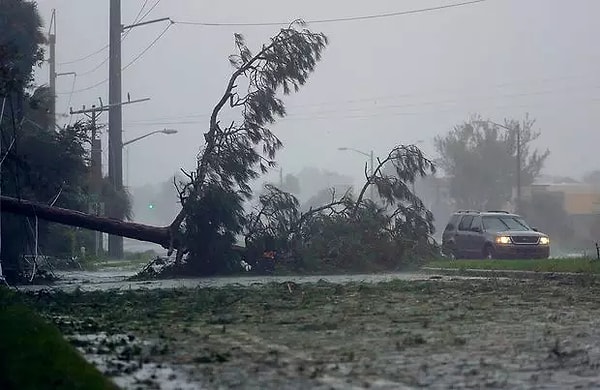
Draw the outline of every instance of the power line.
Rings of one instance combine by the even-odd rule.
[[[68,110],[70,108],[74,91],[75,90],[76,80],[77,75],[75,74],[73,77],[72,85],[71,88],[71,92],[69,95],[67,107]],[[72,116],[70,116],[69,123],[71,126]]]
[[[60,62],[56,65],[66,65],[76,63],[87,59],[108,49],[109,45],[107,43],[106,45],[99,49],[83,57],[68,61],[62,62]]]
[[[420,9],[362,16],[343,18],[337,18],[314,20],[307,21],[312,24],[321,23],[340,22],[372,19],[385,18],[411,14],[421,13],[470,5],[484,2],[488,0],[474,0],[470,1]],[[212,23],[198,22],[176,21],[171,20],[171,22],[152,43],[127,65],[122,70],[126,69],[132,65],[157,43],[157,42],[167,31],[173,24],[199,25],[204,26],[256,26],[279,25],[286,25],[290,22],[280,23],[269,22],[267,23]],[[107,82],[109,78],[85,88],[69,92],[70,93],[56,93],[61,95],[78,93],[92,89]],[[61,63],[62,64],[73,63],[90,57],[106,49],[110,45],[106,45],[101,49],[80,59]],[[108,57],[92,69],[79,75],[84,75],[89,74],[97,70],[108,61]],[[143,19],[158,6],[161,0],[157,0],[153,5],[138,21]],[[147,2],[145,2],[136,17],[137,20],[139,15],[143,10]],[[121,39],[126,38],[130,30]]]
[[[152,42],[133,59],[126,65],[121,69],[125,70],[131,66],[136,62],[155,45],[166,33],[172,25],[174,23],[170,23]],[[94,88],[104,84],[109,81],[109,78],[105,78],[105,79],[92,85],[85,88],[80,89],[69,92],[57,92],[57,95],[64,95],[78,93],[86,91]]]
[[[346,17],[322,19],[306,20],[306,24],[313,24],[332,23],[356,21],[394,17],[440,10],[465,6],[472,5],[484,2],[489,0],[473,0],[464,2],[412,10],[368,15],[351,17]],[[237,27],[250,26],[274,26],[289,25],[289,22],[263,22],[245,23],[241,22],[232,23],[210,22],[176,21],[175,23],[186,25],[194,25],[210,27],[220,27],[233,26]]]
[[[173,24],[171,21],[166,27],[149,45],[124,67],[123,68],[122,70],[125,70],[131,66],[136,62],[160,40],[166,33]]]
[[[293,112],[285,117],[291,119],[300,115],[319,115],[331,113],[340,113],[357,112],[371,110],[382,110],[398,108],[451,104],[458,104],[472,100],[490,100],[545,95],[565,92],[575,90],[586,90],[590,88],[594,91],[600,88],[598,85],[591,86],[587,85],[581,86],[568,86],[561,88],[550,88],[534,91],[491,95],[471,94],[465,95],[461,94],[453,99],[435,100],[408,103],[394,104],[389,104],[358,107],[341,108],[317,111],[306,111],[294,114]],[[166,116],[128,122],[129,125],[154,125],[185,124],[202,123],[201,119],[210,117],[210,113],[205,113],[201,114],[185,114],[174,116]],[[397,98],[419,97],[413,93],[393,96],[365,98],[323,102],[310,104],[294,105],[290,105],[291,109],[306,107],[314,107],[333,106],[345,104],[350,104],[362,102],[371,103],[375,103],[379,100],[389,100]],[[182,121],[169,121],[172,119],[189,119]],[[510,85],[509,83],[498,84],[498,86]]]
[[[157,0],[154,4],[140,19],[140,20],[133,23],[134,24],[141,21],[147,16],[158,6],[161,1],[162,0]]]
[[[79,76],[84,76],[93,73],[99,69],[105,64],[108,62],[109,58],[107,56],[105,59],[93,68],[89,70],[84,72],[78,73]]]
[[[137,22],[142,19],[138,19],[141,15],[149,1],[150,0],[145,0],[140,9],[138,12],[138,13],[134,19],[134,20],[132,24],[138,23]]]
[[[78,93],[90,90],[106,83],[109,79],[107,78],[90,86],[80,89],[75,90],[71,92],[57,92],[57,96],[58,95],[77,94]]]
[[[378,14],[352,17],[308,20],[306,23],[311,24],[328,23],[354,21],[394,17],[405,15],[423,13],[433,11],[466,6],[484,2],[489,0],[475,0],[471,1],[413,10]],[[274,26],[289,25],[289,22],[235,23],[216,23],[204,22],[182,21],[171,21],[173,23],[185,25],[194,25],[211,27],[240,26]],[[68,61],[58,63],[58,65],[64,65],[71,64],[85,60],[106,50],[110,46],[107,44],[95,51],[83,57]],[[144,19],[159,4],[161,0],[157,0],[151,8],[140,18],[139,17],[148,1],[145,2],[136,18],[140,20],[134,20],[134,24]],[[127,32],[124,37],[129,33]]]
[[[67,65],[83,61],[96,55],[104,51],[109,48],[109,44],[106,45],[87,55],[76,59],[62,62],[60,62],[56,65]],[[145,0],[138,12],[138,13],[134,19],[133,24],[137,23],[143,19],[147,14],[146,14],[140,18],[140,16],[144,10],[149,0]],[[79,76],[91,73],[96,70],[101,66],[109,60],[107,58],[101,62],[98,66],[90,71],[78,74],[81,75]],[[131,30],[128,30],[124,35],[122,40],[124,40]],[[151,11],[156,5],[156,4],[149,10]],[[51,17],[54,18],[54,15]]]
[[[466,111],[462,108],[453,107],[445,109],[439,109],[424,111],[412,111],[414,112],[402,111],[364,112],[364,113],[359,112],[353,115],[347,115],[350,110],[341,110],[329,113],[339,115],[323,115],[323,113],[305,113],[286,116],[277,120],[279,123],[302,121],[340,120],[357,119],[388,118],[403,116],[412,116],[436,114],[440,113],[451,112]],[[203,123],[206,120],[190,120],[188,121],[171,121],[139,123],[131,122],[127,123],[128,127],[133,127],[155,125],[165,126],[174,125],[191,125]],[[539,107],[541,105],[547,105],[547,102],[532,102],[521,104],[495,104],[488,106],[494,109]],[[580,105],[584,103],[596,104],[600,101],[600,97],[591,97],[582,99],[570,100],[568,104],[575,104]],[[562,107],[566,103],[560,103]],[[479,106],[476,111],[481,109]]]

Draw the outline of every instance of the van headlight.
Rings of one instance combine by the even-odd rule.
[[[549,245],[550,241],[548,237],[541,237],[539,242],[540,242],[541,245]]]
[[[508,244],[512,241],[511,240],[509,236],[500,236],[496,238],[496,243],[501,244]]]

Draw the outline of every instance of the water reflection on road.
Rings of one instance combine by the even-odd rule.
[[[56,274],[60,279],[52,284],[24,286],[20,287],[21,290],[29,291],[50,290],[61,290],[67,292],[71,292],[79,288],[84,291],[126,290],[133,289],[161,289],[184,288],[213,287],[221,287],[229,285],[238,285],[247,286],[261,284],[291,282],[299,284],[306,283],[314,283],[321,281],[338,284],[352,282],[376,283],[397,280],[415,281],[463,278],[456,276],[433,275],[429,273],[409,272],[399,273],[351,275],[326,275],[304,276],[246,276],[172,279],[145,281],[131,281],[127,280],[138,271],[134,269],[119,269],[117,270],[83,271],[73,271],[57,272]]]

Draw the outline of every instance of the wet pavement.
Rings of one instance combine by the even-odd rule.
[[[43,284],[20,286],[19,290],[26,291],[55,290],[66,292],[72,292],[76,290],[89,291],[129,290],[150,289],[202,288],[203,287],[246,286],[260,285],[274,283],[292,282],[298,284],[315,283],[321,281],[338,284],[353,282],[374,283],[387,282],[396,280],[413,281],[420,281],[436,279],[479,279],[479,277],[448,275],[436,275],[431,273],[417,272],[390,273],[384,274],[340,275],[286,276],[249,276],[227,277],[193,278],[169,279],[145,281],[129,281],[128,279],[136,274],[137,269],[109,269],[111,270],[88,271],[72,271],[54,272],[59,279],[51,284]]]
[[[196,289],[134,289],[117,293],[96,291],[76,294],[37,294],[31,302],[60,328],[93,363],[124,388],[141,389],[202,388],[276,389],[410,389],[422,388],[443,389],[523,389],[600,389],[600,282],[596,279],[555,278],[551,280],[503,278],[466,278],[416,274],[297,277],[293,283],[290,277],[234,278],[189,280],[190,286],[215,286]],[[118,281],[102,283],[97,281],[89,285],[110,285]],[[283,280],[289,283],[268,283]]]

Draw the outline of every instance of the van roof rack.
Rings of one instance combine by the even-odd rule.
[[[511,214],[508,211],[502,210],[488,210],[487,212],[492,213],[496,213]]]
[[[459,210],[455,212],[458,213],[477,213],[477,214],[481,213],[480,211],[476,210]]]

